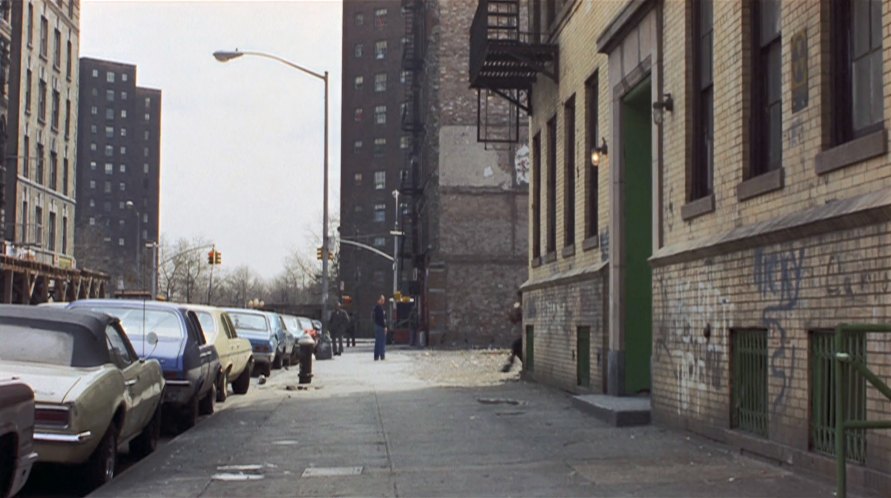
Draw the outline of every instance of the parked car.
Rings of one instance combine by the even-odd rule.
[[[269,318],[270,324],[275,334],[279,337],[283,344],[282,353],[282,363],[293,364],[292,360],[296,346],[296,338],[294,334],[290,332],[284,323],[282,317],[279,313],[271,312],[266,312]]]
[[[181,304],[150,301],[96,299],[75,301],[70,305],[70,309],[88,309],[107,313],[120,319],[132,343],[140,354],[159,360],[166,383],[164,402],[166,419],[180,431],[193,427],[199,415],[213,414],[216,397],[216,387],[221,369],[216,347],[206,342],[197,314]],[[158,338],[157,346],[147,345],[148,334],[153,332]]]
[[[227,312],[217,308],[208,306],[188,305],[189,309],[195,312],[199,320],[207,342],[214,345],[219,356],[221,368],[217,386],[217,402],[224,402],[227,398],[230,381],[235,393],[242,395],[248,392],[250,384],[250,378],[254,362],[251,345],[248,339],[238,337],[237,332]]]
[[[247,338],[251,343],[256,368],[267,376],[271,374],[271,368],[281,368],[285,345],[283,341],[283,335],[276,333],[270,321],[270,314],[261,311],[232,308],[226,309],[232,321],[239,336]]]
[[[291,363],[294,364],[299,360],[299,355],[300,353],[299,349],[296,345],[303,336],[311,338],[315,342],[316,340],[310,332],[313,329],[306,329],[299,317],[291,315],[281,315],[286,327],[288,331],[294,335],[295,339],[295,345],[294,350],[292,354]]]
[[[69,465],[84,465],[78,477],[90,488],[103,484],[114,477],[118,445],[128,443],[133,454],[145,455],[155,450],[160,432],[161,403],[165,387],[160,364],[155,360],[140,358],[126,334],[119,319],[103,313],[0,304],[0,378],[15,376],[33,389],[35,398],[34,448],[38,455],[38,461]],[[145,339],[148,344],[157,343],[157,335],[153,333]]]
[[[33,450],[33,438],[35,407],[33,391],[29,386],[17,380],[0,380],[0,498],[7,498],[15,495],[23,486],[27,480],[33,464],[38,456]]]

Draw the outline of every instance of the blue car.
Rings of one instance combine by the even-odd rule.
[[[267,376],[271,374],[272,368],[281,369],[286,352],[287,342],[285,335],[283,323],[277,314],[261,311],[232,308],[226,309],[231,319],[239,337],[247,338],[252,346],[256,369]]]
[[[165,417],[170,417],[180,431],[193,427],[199,414],[211,414],[214,410],[217,382],[222,374],[218,353],[213,345],[207,344],[197,314],[182,305],[152,301],[120,300],[81,300],[70,303],[69,309],[87,309],[103,312],[116,317],[120,320],[138,356],[159,360],[166,384],[163,401]],[[150,344],[146,337],[152,331],[159,337],[156,345]]]

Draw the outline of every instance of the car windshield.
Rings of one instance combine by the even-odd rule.
[[[13,325],[3,325],[0,329],[0,360],[47,364],[61,366],[73,366],[74,340],[73,334],[59,331]]]
[[[282,316],[283,320],[287,329],[291,332],[297,334],[302,333],[303,329],[300,325],[298,318],[293,316]]]
[[[160,339],[181,339],[184,335],[182,324],[175,312],[166,310],[157,310],[138,308],[126,308],[114,306],[96,306],[89,308],[95,311],[100,311],[119,318],[124,329],[130,338],[143,336],[148,332],[155,332]]]
[[[269,330],[267,320],[265,316],[257,314],[233,312],[229,312],[230,316],[235,327],[239,331],[251,331],[264,332]]]
[[[217,330],[215,321],[213,315],[207,312],[196,312],[201,326],[204,332],[206,341],[210,343],[214,341],[217,335]]]
[[[314,327],[311,320],[306,318],[299,318],[299,319],[301,326],[301,330],[305,331],[313,329]]]

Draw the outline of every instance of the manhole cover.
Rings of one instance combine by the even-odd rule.
[[[342,476],[350,476],[361,475],[363,467],[359,466],[360,467],[311,467],[304,470],[302,477],[319,477]]]

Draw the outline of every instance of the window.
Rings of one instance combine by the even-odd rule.
[[[375,41],[374,53],[375,55],[375,59],[381,60],[386,58],[387,53],[388,43],[386,40]]]
[[[56,251],[56,213],[50,211],[48,222],[48,232],[47,249],[50,251]]]
[[[112,108],[107,108],[106,111],[106,119],[113,120],[114,118],[114,109]]]
[[[22,175],[26,178],[30,178],[30,139],[28,135],[25,135],[23,141],[23,152],[24,152],[22,160]]]
[[[388,9],[384,8],[379,8],[374,10],[375,24],[375,28],[379,29],[383,29],[386,25],[386,18],[388,13]]]
[[[386,244],[386,238],[384,237],[375,237],[373,243],[375,247],[384,247]],[[378,279],[382,280],[382,274]],[[376,274],[381,272],[375,272]],[[377,275],[375,275],[376,277],[377,279]]]
[[[386,222],[386,204],[374,204],[374,212],[373,221],[378,222]]]
[[[93,208],[94,206],[95,208],[95,200],[92,198],[90,198],[89,201],[89,207]]]
[[[113,102],[115,99],[115,91],[110,89],[106,91],[106,100],[109,102]]]
[[[782,159],[782,130],[781,53],[780,8],[779,0],[757,0],[753,4],[753,43],[752,50],[753,74],[764,75],[759,78],[752,78],[751,118],[751,161],[748,179],[780,168]]]
[[[22,205],[22,242],[28,242],[28,238],[30,226],[28,220],[29,213],[28,208],[28,202],[23,200]]]
[[[382,92],[386,91],[387,85],[387,73],[379,73],[375,74],[375,78],[374,85],[375,92]]]
[[[97,106],[91,106],[91,114],[93,115],[97,115],[98,113],[98,111]]]
[[[97,146],[95,142],[91,142],[90,146],[90,150],[94,152],[97,151]]]
[[[30,113],[31,107],[31,97],[32,77],[32,73],[31,69],[26,69],[25,88],[25,108],[26,112]]]
[[[69,195],[69,186],[70,178],[69,161],[67,157],[63,159],[63,178],[62,189],[65,196]]]
[[[90,189],[91,189],[95,190],[96,186],[96,184],[95,180],[90,180],[89,183]]]
[[[38,119],[41,121],[45,121],[46,117],[47,101],[47,85],[45,80],[41,79],[39,80],[38,103]]]
[[[112,156],[113,154],[113,146],[111,145],[106,145],[104,149],[105,156],[108,157]]]
[[[406,135],[403,135],[400,139],[400,149],[408,149],[410,144],[410,137]]]
[[[354,25],[356,26],[360,26],[364,25],[364,14],[360,13],[358,13],[354,15]]]
[[[52,95],[51,125],[53,129],[58,129],[59,124],[60,106],[60,94],[57,90],[53,90]]]
[[[360,152],[363,146],[363,141],[361,140],[355,140],[353,146],[353,152],[356,153]]]
[[[119,151],[121,155],[125,155],[126,153],[126,146],[121,146],[119,149]]]
[[[32,46],[33,40],[33,6],[29,1],[27,12],[27,44],[29,47]]]
[[[354,79],[354,89],[357,90],[361,90],[363,87],[364,81],[364,77],[362,76],[356,76]]]
[[[713,0],[699,0],[694,3],[694,104],[694,146],[687,200],[691,201],[708,196],[712,193],[713,177],[714,112],[713,105]]]
[[[97,78],[98,76],[98,71],[97,69],[93,69],[91,74],[93,78]]]
[[[384,190],[386,187],[386,171],[376,171],[374,174],[374,186],[375,190]]]
[[[376,138],[374,141],[374,155],[379,156],[383,155],[385,151],[386,147],[386,142],[387,144],[386,138]]]
[[[832,97],[833,101],[832,138],[834,145],[838,145],[880,129],[883,123],[884,105],[882,70],[882,0],[838,0],[830,3],[832,11],[829,18],[832,26],[831,42],[832,72],[834,83]]]
[[[40,43],[39,52],[41,57],[46,58],[48,53],[48,20],[45,16],[41,16],[40,27]]]
[[[358,122],[362,121],[364,116],[364,112],[363,108],[359,107],[358,107],[354,109],[354,121]]]
[[[354,57],[357,58],[361,58],[363,55],[364,49],[364,45],[361,43],[356,43],[354,46]]]
[[[70,136],[70,129],[71,119],[70,121],[71,113],[71,103],[70,99],[67,99],[66,102],[65,114],[64,135],[67,140]]]
[[[151,133],[147,130],[145,131],[144,132],[144,140],[149,140],[150,134]]]
[[[551,253],[556,251],[556,162],[556,136],[557,128],[556,115],[547,122],[547,162],[546,166],[547,172],[547,210],[546,214],[547,218],[547,235],[546,252]]]
[[[67,41],[66,56],[66,76],[69,80],[72,75],[72,45],[71,40]]]
[[[599,132],[598,112],[599,108],[599,73],[595,72],[586,82],[585,86],[586,110],[586,142],[584,168],[586,172],[585,199],[585,239],[597,237],[598,231],[598,213],[599,183],[598,179],[599,169],[590,165],[588,156],[598,144]]]
[[[119,238],[118,241],[118,245],[122,247],[125,245],[125,242],[123,238]]]
[[[144,174],[148,174],[149,172],[149,165],[146,163],[144,163]]]
[[[104,167],[105,169],[105,173],[106,175],[110,175],[113,174],[113,164],[111,163],[105,163]]]
[[[127,118],[127,111],[126,109],[122,109],[120,115],[121,118]],[[144,120],[148,121],[148,114],[146,114],[146,119]]]
[[[114,130],[113,126],[106,126],[105,129],[105,134],[106,138],[110,139],[114,137]]]
[[[355,173],[354,176],[354,184],[357,185],[361,185],[363,177],[362,173]]]
[[[401,84],[405,84],[410,81],[411,77],[411,75],[410,71],[404,70],[400,72],[400,82]]]
[[[54,51],[53,64],[56,69],[61,68],[61,33],[59,29],[54,29]]]
[[[125,173],[126,171],[126,165],[124,164],[120,164],[119,167],[119,172],[121,173]]]
[[[119,185],[119,190],[122,192],[126,191],[126,183],[124,182],[120,182]]]
[[[63,215],[62,228],[62,253],[67,255],[68,251],[68,217]]]
[[[767,331],[762,329],[745,329],[741,330],[731,330],[732,400],[731,427],[760,436],[766,437],[768,433],[768,366]]]
[[[36,151],[36,169],[35,180],[40,184],[45,184],[44,163],[44,146],[38,143]]]
[[[58,157],[57,152],[53,151],[50,154],[50,171],[49,186],[51,190],[58,190]]]
[[[34,219],[35,225],[35,244],[41,245],[43,241],[43,221],[42,214],[43,210],[40,206],[36,206]]]
[[[531,200],[532,214],[532,258],[539,258],[541,254],[540,242],[541,208],[541,136],[538,132],[533,138],[532,145],[532,196]]]
[[[111,71],[108,71],[106,74],[106,81],[110,83],[114,83],[115,81],[115,73]]]
[[[121,90],[120,95],[121,100],[127,100],[128,96],[127,92],[126,91],[122,91]]]
[[[120,132],[120,136],[122,137],[126,137],[127,135],[127,131],[126,127],[121,127]]]
[[[109,350],[109,356],[112,362],[121,369],[125,368],[131,364],[133,360],[125,342],[118,331],[112,326],[110,325],[106,327],[106,336],[108,340]]]
[[[104,183],[104,193],[111,193],[111,182],[107,180]]]
[[[564,242],[564,247],[573,246],[575,242],[575,204],[576,172],[575,157],[576,153],[575,120],[575,97],[573,96],[564,104],[564,190],[563,194]]]
[[[145,112],[144,119],[146,122],[150,121],[150,114]],[[126,117],[126,112],[124,111],[122,111],[122,117]]]
[[[375,124],[386,124],[387,112],[387,106],[383,105],[378,105],[380,106],[375,106],[374,114]]]

